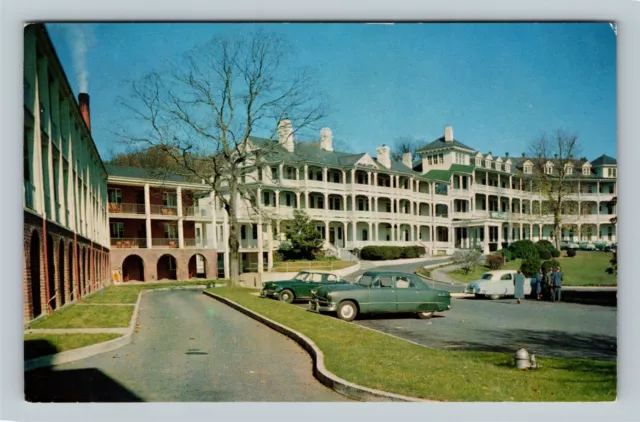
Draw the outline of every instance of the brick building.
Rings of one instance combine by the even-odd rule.
[[[208,204],[212,203],[209,185],[189,183],[181,176],[134,167],[106,165],[108,173],[108,209],[111,243],[111,268],[116,274],[114,278],[126,281],[185,280],[195,278],[217,278],[217,241],[214,209],[209,205],[200,205],[200,199],[205,199]]]
[[[91,135],[90,129],[89,98],[87,94],[80,94],[78,104],[43,24],[26,26],[24,37],[24,192],[23,200],[24,216],[23,266],[24,307],[23,320],[29,321],[99,289],[109,281],[109,240],[107,212],[107,174]]]

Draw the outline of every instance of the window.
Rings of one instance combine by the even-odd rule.
[[[287,207],[290,207],[291,205],[292,200],[291,193],[287,192],[286,192],[284,196],[285,196],[285,203]]]
[[[532,172],[532,165],[525,165],[523,168],[524,173],[527,174],[531,174]]]
[[[310,273],[308,279],[307,277],[307,282],[314,282],[318,283],[322,281],[322,274],[316,273]]]
[[[252,237],[253,239],[257,239],[258,237],[258,226],[257,224],[253,224],[252,227]]]
[[[569,164],[565,166],[565,174],[568,175],[572,175],[573,171],[573,166]]]
[[[428,156],[427,159],[428,165],[432,165],[433,164],[432,161],[432,156]]]
[[[337,276],[333,274],[327,274],[326,279],[327,282],[337,282],[338,280]]]
[[[272,166],[271,169],[271,176],[272,180],[277,180],[278,178],[278,167],[274,166]]]
[[[512,274],[508,273],[510,274],[505,274],[501,276],[500,280],[512,280]]]
[[[441,153],[442,154],[438,154],[438,164],[443,164],[444,160],[443,158],[443,154]]]
[[[109,189],[108,192],[109,197],[109,201],[110,203],[121,204],[122,202],[122,193],[121,189]]]
[[[545,165],[545,174],[551,175],[553,171],[553,169],[552,165]]]
[[[177,234],[177,226],[174,224],[169,223],[165,223],[164,226],[164,234],[166,239],[174,239],[178,237]]]
[[[177,207],[177,195],[174,193],[168,192],[164,192],[163,195],[163,200],[164,206],[169,207]]]
[[[241,238],[242,240],[246,239],[246,227],[245,225],[241,225]]]
[[[392,277],[390,276],[380,276],[378,280],[380,284],[381,287],[386,288],[388,287],[389,288],[393,287],[392,281]]]
[[[400,276],[395,278],[396,284],[396,288],[416,288],[415,284],[411,278],[407,276]]]
[[[591,174],[590,169],[590,167],[588,166],[583,166],[582,173],[582,174],[587,176]]]
[[[363,229],[362,234],[362,240],[364,241],[368,241],[368,231],[367,229]]]
[[[268,192],[263,192],[263,202],[265,206],[270,206],[270,193]]]
[[[287,167],[286,170],[286,178],[290,180],[295,180],[296,173],[295,172],[295,168],[289,167]]]
[[[358,284],[364,286],[368,286],[371,284],[372,278],[372,277],[367,275],[363,275],[357,280],[356,284]]]
[[[333,183],[340,183],[340,173],[336,172],[334,172],[333,175]]]
[[[110,229],[111,237],[114,238],[123,238],[124,236],[124,230],[123,223],[121,222],[111,222],[110,225]]]
[[[317,208],[320,209],[324,209],[324,200],[323,196],[319,196],[318,198],[317,196]]]

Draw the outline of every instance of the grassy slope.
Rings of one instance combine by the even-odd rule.
[[[25,334],[24,339],[24,359],[30,359],[46,355],[57,353],[111,340],[120,337],[120,334],[111,334],[107,333],[93,334],[41,334]]]
[[[401,394],[433,400],[454,401],[608,401],[616,399],[616,363],[591,360],[537,358],[543,369],[535,371],[521,372],[514,369],[513,355],[500,353],[455,351],[429,349],[323,315],[314,314],[280,302],[262,299],[249,294],[247,289],[216,288],[215,293],[225,296],[270,318],[303,333],[310,338],[324,351],[326,367],[337,376],[364,386]]]
[[[609,265],[611,254],[602,252],[578,251],[576,256],[572,258],[567,257],[564,251],[560,257],[555,259],[559,261],[564,275],[564,280],[563,284],[566,286],[613,286],[617,285],[617,279],[615,275],[607,274],[605,270]],[[459,281],[467,283],[480,278],[483,273],[490,270],[487,266],[477,266],[476,269],[468,274],[464,274],[461,270],[455,270],[449,273],[449,276]],[[503,269],[517,269],[520,264],[520,260],[515,260],[507,263]]]
[[[30,324],[30,328],[35,329],[81,328],[122,328],[128,326],[134,310],[134,306],[95,306],[71,305]]]

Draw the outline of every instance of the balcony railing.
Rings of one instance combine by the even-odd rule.
[[[202,243],[199,239],[191,238],[184,238],[183,240],[185,249],[186,248],[194,248],[203,247]]]
[[[35,195],[35,186],[28,180],[24,180],[24,192],[25,206],[33,210],[35,209],[35,205],[34,201]]]
[[[114,248],[146,248],[146,239],[142,238],[111,238],[111,246]]]
[[[178,210],[177,206],[154,205],[150,205],[150,210],[151,214],[158,215],[173,216],[177,216],[178,214]]]
[[[116,214],[145,214],[145,204],[127,203],[109,203],[108,209],[109,213]]]
[[[178,248],[179,246],[179,240],[176,238],[153,238],[152,241],[152,246],[155,247],[174,248]]]
[[[208,217],[208,213],[206,208],[204,207],[190,206],[183,206],[183,215],[185,216],[202,217]]]

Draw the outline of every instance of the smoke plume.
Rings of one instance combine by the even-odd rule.
[[[87,53],[94,43],[94,35],[91,26],[86,24],[68,24],[66,27],[66,37],[72,52],[73,60],[76,76],[76,81],[79,92],[88,92],[89,84],[89,73],[87,65]]]

